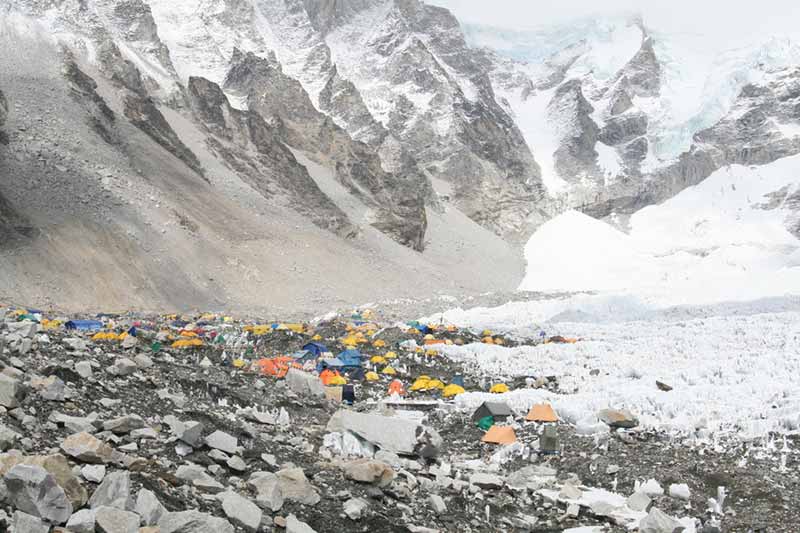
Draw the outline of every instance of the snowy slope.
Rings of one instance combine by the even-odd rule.
[[[800,290],[800,243],[784,226],[788,213],[780,204],[770,205],[770,194],[782,190],[790,193],[800,187],[800,155],[760,167],[733,166],[716,172],[700,184],[685,190],[663,204],[642,209],[631,217],[629,235],[605,223],[575,212],[568,212],[546,223],[532,237],[526,246],[527,275],[519,288],[526,290],[603,290],[629,289],[643,291],[670,292],[674,299],[679,292],[687,297],[712,291],[732,297],[743,286],[761,286],[768,295]]]

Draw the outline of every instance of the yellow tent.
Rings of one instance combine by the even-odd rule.
[[[498,394],[502,393],[506,393],[510,390],[508,386],[502,383],[497,383],[499,384],[495,384],[491,387],[489,392]]]
[[[386,358],[382,356],[378,355],[374,355],[370,360],[371,363],[376,364],[385,364],[386,362]]]
[[[365,378],[368,381],[378,381],[380,376],[376,373],[372,371],[366,373]]]
[[[392,367],[390,366],[386,366],[382,371],[383,374],[390,375],[395,375],[397,374],[396,370]]]
[[[449,398],[454,397],[465,392],[464,388],[456,384],[450,384],[445,387],[442,394],[444,398]]]

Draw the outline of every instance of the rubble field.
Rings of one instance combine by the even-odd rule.
[[[587,533],[637,531],[644,533],[794,532],[800,522],[797,437],[773,435],[763,441],[685,441],[640,425],[636,413],[610,408],[594,414],[592,431],[564,422],[548,404],[510,410],[503,394],[528,387],[564,394],[557,375],[492,376],[447,355],[444,346],[487,344],[511,347],[582,341],[567,337],[514,338],[442,323],[394,322],[365,310],[332,315],[308,324],[236,319],[219,315],[107,315],[74,317],[3,305],[0,309],[0,413],[0,529],[20,533],[177,533],[283,531],[298,533],[335,531],[410,532],[514,531]],[[457,400],[460,394],[479,391],[495,393],[476,410]],[[668,395],[669,383],[652,383]]]

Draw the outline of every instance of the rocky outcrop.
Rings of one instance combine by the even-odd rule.
[[[559,133],[560,139],[560,144],[554,155],[555,166],[558,174],[568,181],[578,181],[597,174],[596,163],[598,154],[594,148],[601,132],[591,116],[595,109],[584,96],[580,80],[574,79],[563,84],[556,90],[547,112],[553,121],[560,121],[563,125]]]
[[[330,230],[344,237],[354,236],[357,230],[350,222],[345,214],[322,192],[304,167],[298,163],[290,149],[278,139],[276,129],[268,125],[262,116],[254,111],[243,111],[232,108],[226,96],[218,85],[203,78],[192,77],[189,81],[187,92],[191,108],[198,121],[204,125],[209,135],[207,146],[245,181],[266,198],[286,195],[289,203],[320,227]]]
[[[422,176],[415,174],[404,175],[385,171],[375,151],[366,144],[353,140],[348,133],[316,109],[300,83],[284,74],[281,66],[274,57],[260,58],[251,53],[244,54],[236,52],[225,82],[225,90],[247,96],[248,107],[269,121],[275,123],[282,141],[294,148],[303,151],[320,163],[334,168],[337,180],[352,193],[374,209],[375,215],[372,225],[400,243],[422,251],[427,223],[424,206],[428,185]]]
[[[617,76],[620,80],[624,78],[633,94],[640,97],[656,97],[659,95],[661,88],[662,67],[657,57],[653,46],[654,42],[652,38],[645,34],[641,47],[637,53],[623,68]]]
[[[95,132],[109,144],[116,144],[120,142],[119,136],[116,127],[116,117],[105,101],[96,91],[97,87],[96,82],[82,71],[74,60],[70,58],[64,62],[63,73],[69,85],[70,90],[76,101],[80,102],[86,111],[88,123]]]

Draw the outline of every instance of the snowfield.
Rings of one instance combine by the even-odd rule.
[[[642,427],[663,430],[689,441],[722,439],[751,440],[773,433],[800,433],[800,241],[787,231],[783,199],[800,185],[800,157],[790,157],[759,168],[733,167],[720,170],[697,186],[689,188],[663,204],[642,209],[630,218],[628,233],[577,212],[568,212],[543,225],[526,245],[527,273],[520,289],[551,294],[536,300],[513,302],[494,308],[456,309],[425,318],[432,322],[442,322],[528,338],[557,335],[580,338],[576,344],[551,344],[513,348],[483,344],[443,347],[446,356],[467,363],[475,374],[496,382],[515,377],[557,376],[560,392],[522,388],[501,396],[522,413],[538,402],[551,402],[561,417],[587,435],[608,430],[594,416],[603,408],[628,409],[638,416]],[[470,393],[457,397],[460,404],[471,409],[494,394]],[[656,380],[675,388],[667,393],[656,387]]]

